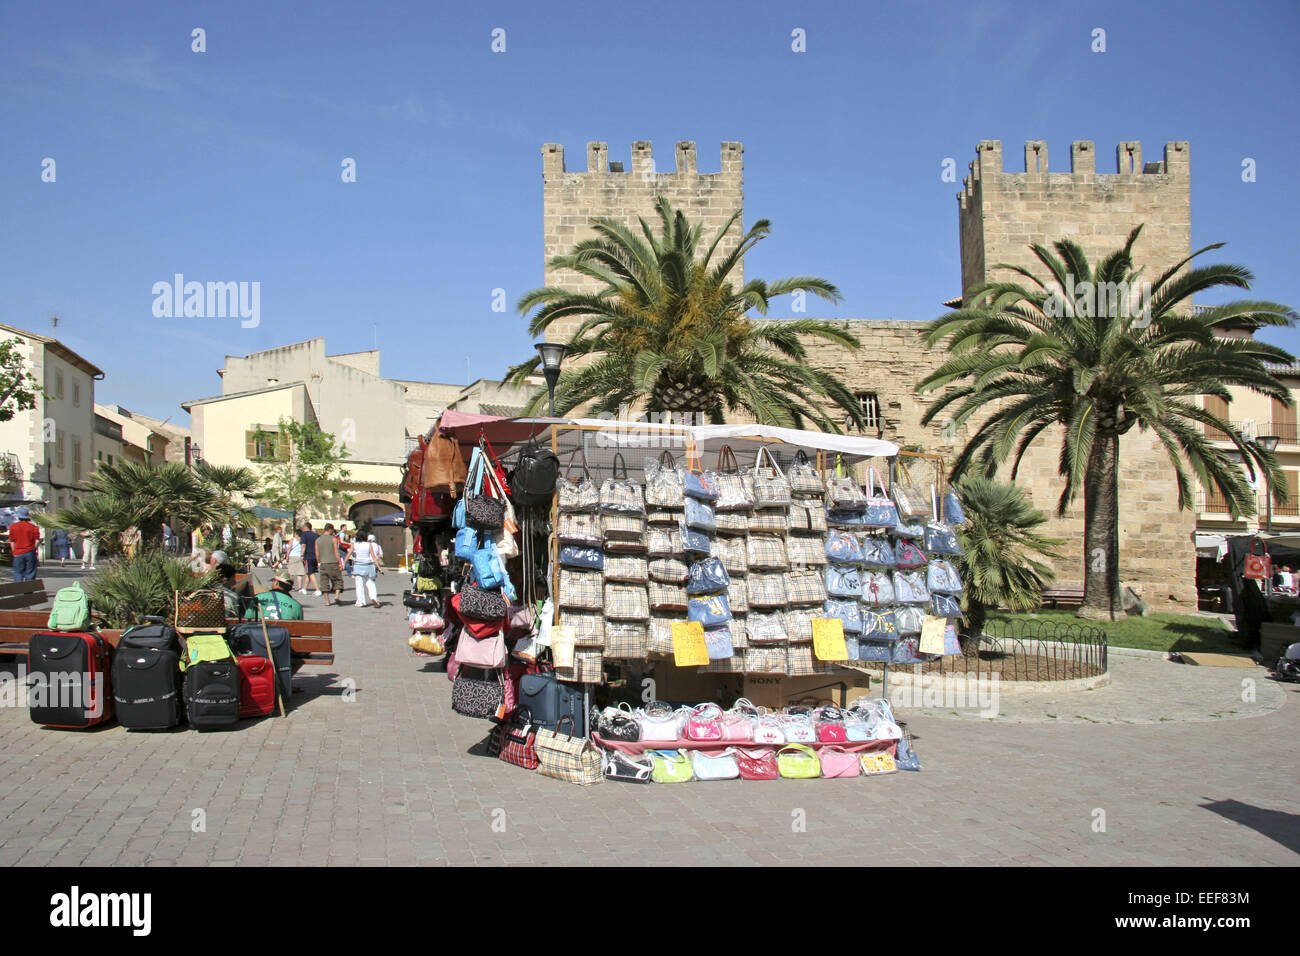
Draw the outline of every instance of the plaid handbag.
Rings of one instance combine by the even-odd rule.
[[[792,490],[789,480],[780,469],[768,448],[764,446],[757,452],[753,474],[753,491],[757,508],[787,507],[792,502]]]
[[[825,551],[823,539],[820,535],[796,534],[792,532],[786,539],[786,548],[791,567],[820,567],[826,565],[828,560]]]
[[[747,533],[749,528],[749,514],[737,512],[735,513],[723,513],[715,515],[716,527],[716,533],[720,535],[731,536],[743,535]]]
[[[828,508],[841,511],[858,512],[864,512],[867,507],[867,498],[854,479],[847,476],[830,478],[826,485],[825,497]]]
[[[811,643],[813,639],[813,633],[812,622],[813,618],[822,616],[822,611],[810,609],[792,609],[785,612],[784,620],[787,633],[791,644]]]
[[[862,600],[863,604],[882,605],[891,605],[896,601],[892,574],[884,571],[866,571],[863,577],[863,585]]]
[[[500,760],[527,770],[535,770],[539,763],[535,747],[537,728],[532,725],[531,711],[526,707],[520,707],[513,720],[496,726],[493,732],[496,737],[499,747],[497,755]]]
[[[605,627],[605,646],[604,653],[607,658],[621,660],[643,660],[647,655],[648,626],[642,623],[606,622]]]
[[[756,571],[784,571],[790,569],[790,560],[786,551],[785,540],[782,536],[767,534],[752,534],[747,538],[746,555],[749,568]]]
[[[819,570],[809,568],[807,569],[793,569],[785,574],[785,579],[789,605],[820,605],[826,600],[826,594],[823,576]]]
[[[765,614],[761,613],[750,614],[746,619],[745,626],[747,642],[750,648],[785,644],[790,642],[783,614],[778,612]]]
[[[646,558],[638,555],[618,555],[612,554],[604,559],[603,568],[604,580],[608,582],[631,583],[644,585],[648,579],[648,570]]]
[[[792,495],[800,497],[813,497],[820,498],[824,493],[824,487],[820,473],[809,461],[807,454],[799,449],[787,473],[787,478]]]
[[[930,596],[923,573],[919,571],[895,571],[894,576],[894,589],[897,602],[905,604],[929,602]]]
[[[748,570],[745,538],[714,538],[711,542],[711,556],[720,559],[729,575],[736,576],[744,576]]]
[[[585,454],[578,450],[571,455],[565,474],[557,483],[558,508],[561,513],[595,513],[599,508],[599,491],[588,470]],[[571,477],[574,459],[582,453],[582,476],[575,482]]]
[[[600,517],[603,539],[608,549],[609,543],[636,545],[638,550],[642,551],[646,550],[646,522],[644,516],[638,516],[622,514],[605,514]]]
[[[714,507],[717,512],[751,511],[755,505],[755,494],[749,473],[740,470],[734,454],[728,445],[724,445],[719,449],[717,471],[718,497]]]
[[[602,530],[600,517],[593,513],[560,513],[556,536],[561,543],[591,548],[600,548],[602,543]]]
[[[629,480],[625,461],[621,453],[615,453],[611,477],[602,483],[599,494],[599,506],[603,514],[630,515],[644,517],[646,508],[643,493],[639,485]],[[617,476],[621,467],[622,477]]]
[[[683,508],[685,495],[682,480],[672,455],[665,449],[658,459],[646,458],[644,468],[646,482],[644,493],[644,497],[647,508]]]
[[[804,501],[796,500],[791,503],[787,510],[789,527],[792,532],[806,532],[821,533],[827,530],[826,510],[820,501]]]
[[[656,527],[649,529],[647,536],[647,553],[650,558],[669,558],[683,554],[683,544],[680,530]]]
[[[745,658],[746,673],[778,674],[783,675],[787,672],[788,660],[787,647],[783,646],[751,647],[746,651]]]
[[[733,630],[731,634],[733,646],[733,655],[727,658],[718,660],[712,660],[708,666],[700,668],[699,673],[706,673],[743,674],[746,670],[747,651],[735,646],[735,640],[737,631]]]
[[[679,584],[674,584],[651,581],[648,585],[649,608],[653,611],[672,611],[684,613],[688,606],[688,598],[686,589]]]
[[[674,650],[672,635],[672,623],[684,621],[685,614],[667,617],[657,615],[651,617],[647,640],[647,655],[674,657]]]
[[[892,483],[891,492],[900,519],[917,518],[927,518],[931,512],[931,499],[920,486],[912,483],[900,459],[896,464],[896,473],[900,480],[896,480]]]
[[[650,580],[663,583],[684,584],[689,578],[689,568],[685,561],[678,558],[653,558],[648,563],[648,573]]]
[[[603,683],[603,657],[600,651],[575,651],[573,657],[573,665],[567,668],[563,667],[557,667],[555,672],[557,677],[562,680],[576,683],[597,684]]]
[[[647,522],[651,525],[676,525],[680,524],[683,514],[683,509],[647,508]]]
[[[558,602],[559,607],[598,610],[602,609],[602,589],[603,579],[602,572],[577,570],[562,568],[559,575]]]
[[[600,751],[585,738],[573,735],[574,718],[567,714],[560,717],[555,730],[544,728],[538,731],[535,744],[539,761],[538,772],[549,777],[584,786],[596,784],[604,781]],[[566,721],[571,732],[563,732]]]
[[[748,515],[747,529],[752,533],[785,534],[789,529],[789,516],[787,506],[777,508],[757,509]]]
[[[732,645],[738,651],[743,650],[749,646],[747,632],[748,612],[737,612],[733,606],[733,617],[729,624],[732,631]]]
[[[786,575],[779,573],[752,573],[745,579],[748,592],[748,603],[750,608],[784,608],[789,602],[786,585]]]
[[[605,622],[600,613],[580,613],[562,609],[559,614],[559,626],[571,626],[574,630],[574,647],[603,648],[605,641]]]
[[[744,579],[734,579],[728,583],[726,590],[729,606],[734,614],[744,614],[748,612],[748,593]]]
[[[643,585],[606,584],[604,588],[604,616],[610,620],[643,621],[650,619],[650,612],[647,587]]]
[[[822,672],[817,668],[818,661],[814,658],[813,647],[809,644],[800,644],[787,647],[787,676],[810,676]]]

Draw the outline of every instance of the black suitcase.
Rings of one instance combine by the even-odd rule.
[[[266,633],[270,640],[272,655],[276,670],[279,689],[287,707],[292,695],[292,656],[290,631],[281,625],[265,623]],[[250,654],[261,657],[267,657],[266,644],[263,634],[263,624],[259,622],[243,622],[231,628],[227,639],[235,655]]]
[[[30,676],[29,715],[33,722],[50,727],[85,729],[103,723],[113,716],[109,646],[97,632],[49,632],[33,634],[29,642],[28,668]]]
[[[232,660],[208,661],[190,664],[185,673],[183,686],[187,719],[192,726],[201,729],[232,726],[239,720],[240,700],[240,683],[238,662]]]
[[[180,723],[182,715],[180,657],[174,650],[151,647],[128,647],[125,634],[116,653],[112,669],[114,698],[118,720],[122,726],[131,729],[168,729]]]
[[[179,657],[183,652],[178,632],[171,626],[164,623],[150,623],[132,627],[126,630],[122,635],[118,645],[119,649],[123,648],[164,650],[173,652]]]

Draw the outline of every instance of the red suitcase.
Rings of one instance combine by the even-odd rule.
[[[275,670],[271,661],[265,658],[253,655],[240,655],[237,659],[240,672],[240,707],[239,714],[240,718],[264,716],[274,713],[276,702]]]
[[[114,704],[110,683],[111,664],[110,647],[100,634],[92,632],[43,632],[32,635],[29,642],[29,714],[32,721],[48,727],[82,729],[93,727],[113,718]]]

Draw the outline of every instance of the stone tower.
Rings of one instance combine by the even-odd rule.
[[[674,171],[657,170],[650,141],[636,141],[631,146],[631,170],[609,161],[607,142],[588,142],[586,172],[566,170],[563,145],[549,143],[542,146],[544,191],[544,284],[584,292],[596,291],[600,284],[549,264],[553,257],[569,253],[577,243],[594,235],[589,224],[593,217],[613,218],[624,222],[640,233],[637,219],[644,217],[657,232],[659,221],[654,209],[655,198],[664,196],[692,220],[704,223],[703,241],[707,244],[735,210],[743,208],[743,144],[736,142],[721,143],[721,172],[702,174],[698,171],[695,142],[677,142]],[[580,323],[573,320],[555,324],[547,332],[548,341],[567,341]],[[743,232],[743,221],[733,226],[727,242],[721,248],[724,253],[734,248]],[[744,283],[740,267],[734,273],[737,283]]]
[[[1041,275],[1045,269],[1028,247],[1033,242],[1049,245],[1066,236],[1081,245],[1094,267],[1103,256],[1121,247],[1134,225],[1146,224],[1133,252],[1136,264],[1147,266],[1143,277],[1150,282],[1191,252],[1189,143],[1167,142],[1162,161],[1143,164],[1141,142],[1121,142],[1117,148],[1117,173],[1097,173],[1094,142],[1077,140],[1070,148],[1071,172],[1050,172],[1047,143],[1040,141],[1025,142],[1025,172],[1004,172],[1001,141],[980,141],[962,192],[958,194],[963,295],[974,285],[989,278],[1015,278],[1010,273],[990,276],[989,271],[997,262],[1019,265]]]

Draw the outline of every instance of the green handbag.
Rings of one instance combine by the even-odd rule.
[[[672,751],[652,751],[650,755],[653,763],[651,778],[656,783],[671,783],[688,782],[694,779],[693,767],[689,754],[684,750]]]
[[[777,763],[780,776],[784,778],[801,779],[820,777],[821,773],[820,762],[816,753],[813,749],[804,745],[795,744],[782,748],[777,754]]]

